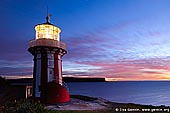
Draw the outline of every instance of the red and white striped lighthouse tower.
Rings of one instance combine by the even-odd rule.
[[[34,57],[33,79],[33,98],[38,99],[42,102],[46,104],[53,104],[65,102],[68,102],[70,99],[69,93],[66,87],[64,86],[62,78],[62,56],[67,53],[66,52],[66,45],[65,43],[60,41],[60,34],[61,30],[56,26],[50,23],[49,20],[49,16],[47,16],[46,19],[46,23],[39,24],[35,26],[36,36],[36,38],[30,41],[29,42],[29,46],[30,46],[28,50]]]

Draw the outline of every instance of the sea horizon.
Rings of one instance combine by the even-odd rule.
[[[8,80],[8,79],[29,79],[30,78],[30,79],[33,79],[33,76],[3,76],[3,75],[0,75],[2,78],[4,78]],[[119,81],[121,81],[121,82],[132,81],[133,82],[133,81],[137,81],[140,82],[140,81],[170,81],[170,79],[163,79],[161,80],[161,79],[158,79],[158,80],[147,80],[147,79],[146,80],[111,80],[111,81],[105,81],[105,82],[117,82],[117,81],[119,82]],[[87,78],[105,78],[106,79],[107,77],[87,77]],[[86,77],[76,77],[76,76],[73,76],[73,78],[82,78],[82,79]],[[68,76],[65,76],[63,78]],[[103,82],[102,80],[101,82]],[[69,76],[68,77],[69,77]]]

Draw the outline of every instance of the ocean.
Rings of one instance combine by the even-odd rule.
[[[117,81],[115,82],[73,82],[67,83],[67,85],[71,94],[79,94],[89,96],[97,97],[101,97],[108,100],[113,102],[128,103],[132,103],[148,105],[163,105],[170,106],[170,81]]]

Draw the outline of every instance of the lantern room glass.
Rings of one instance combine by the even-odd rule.
[[[59,33],[61,32],[60,29],[55,26],[46,24],[40,24],[42,25],[38,25],[35,27],[36,33],[36,39],[49,39],[56,40],[60,41]]]

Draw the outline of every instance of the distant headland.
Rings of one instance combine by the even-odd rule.
[[[92,78],[88,78],[82,77],[84,78],[76,77],[63,77],[63,81],[66,82],[106,82],[105,78],[98,78],[94,77]],[[11,82],[12,83],[28,83],[26,82],[31,83],[33,79],[34,78],[22,78],[18,79],[8,79],[7,81]]]

